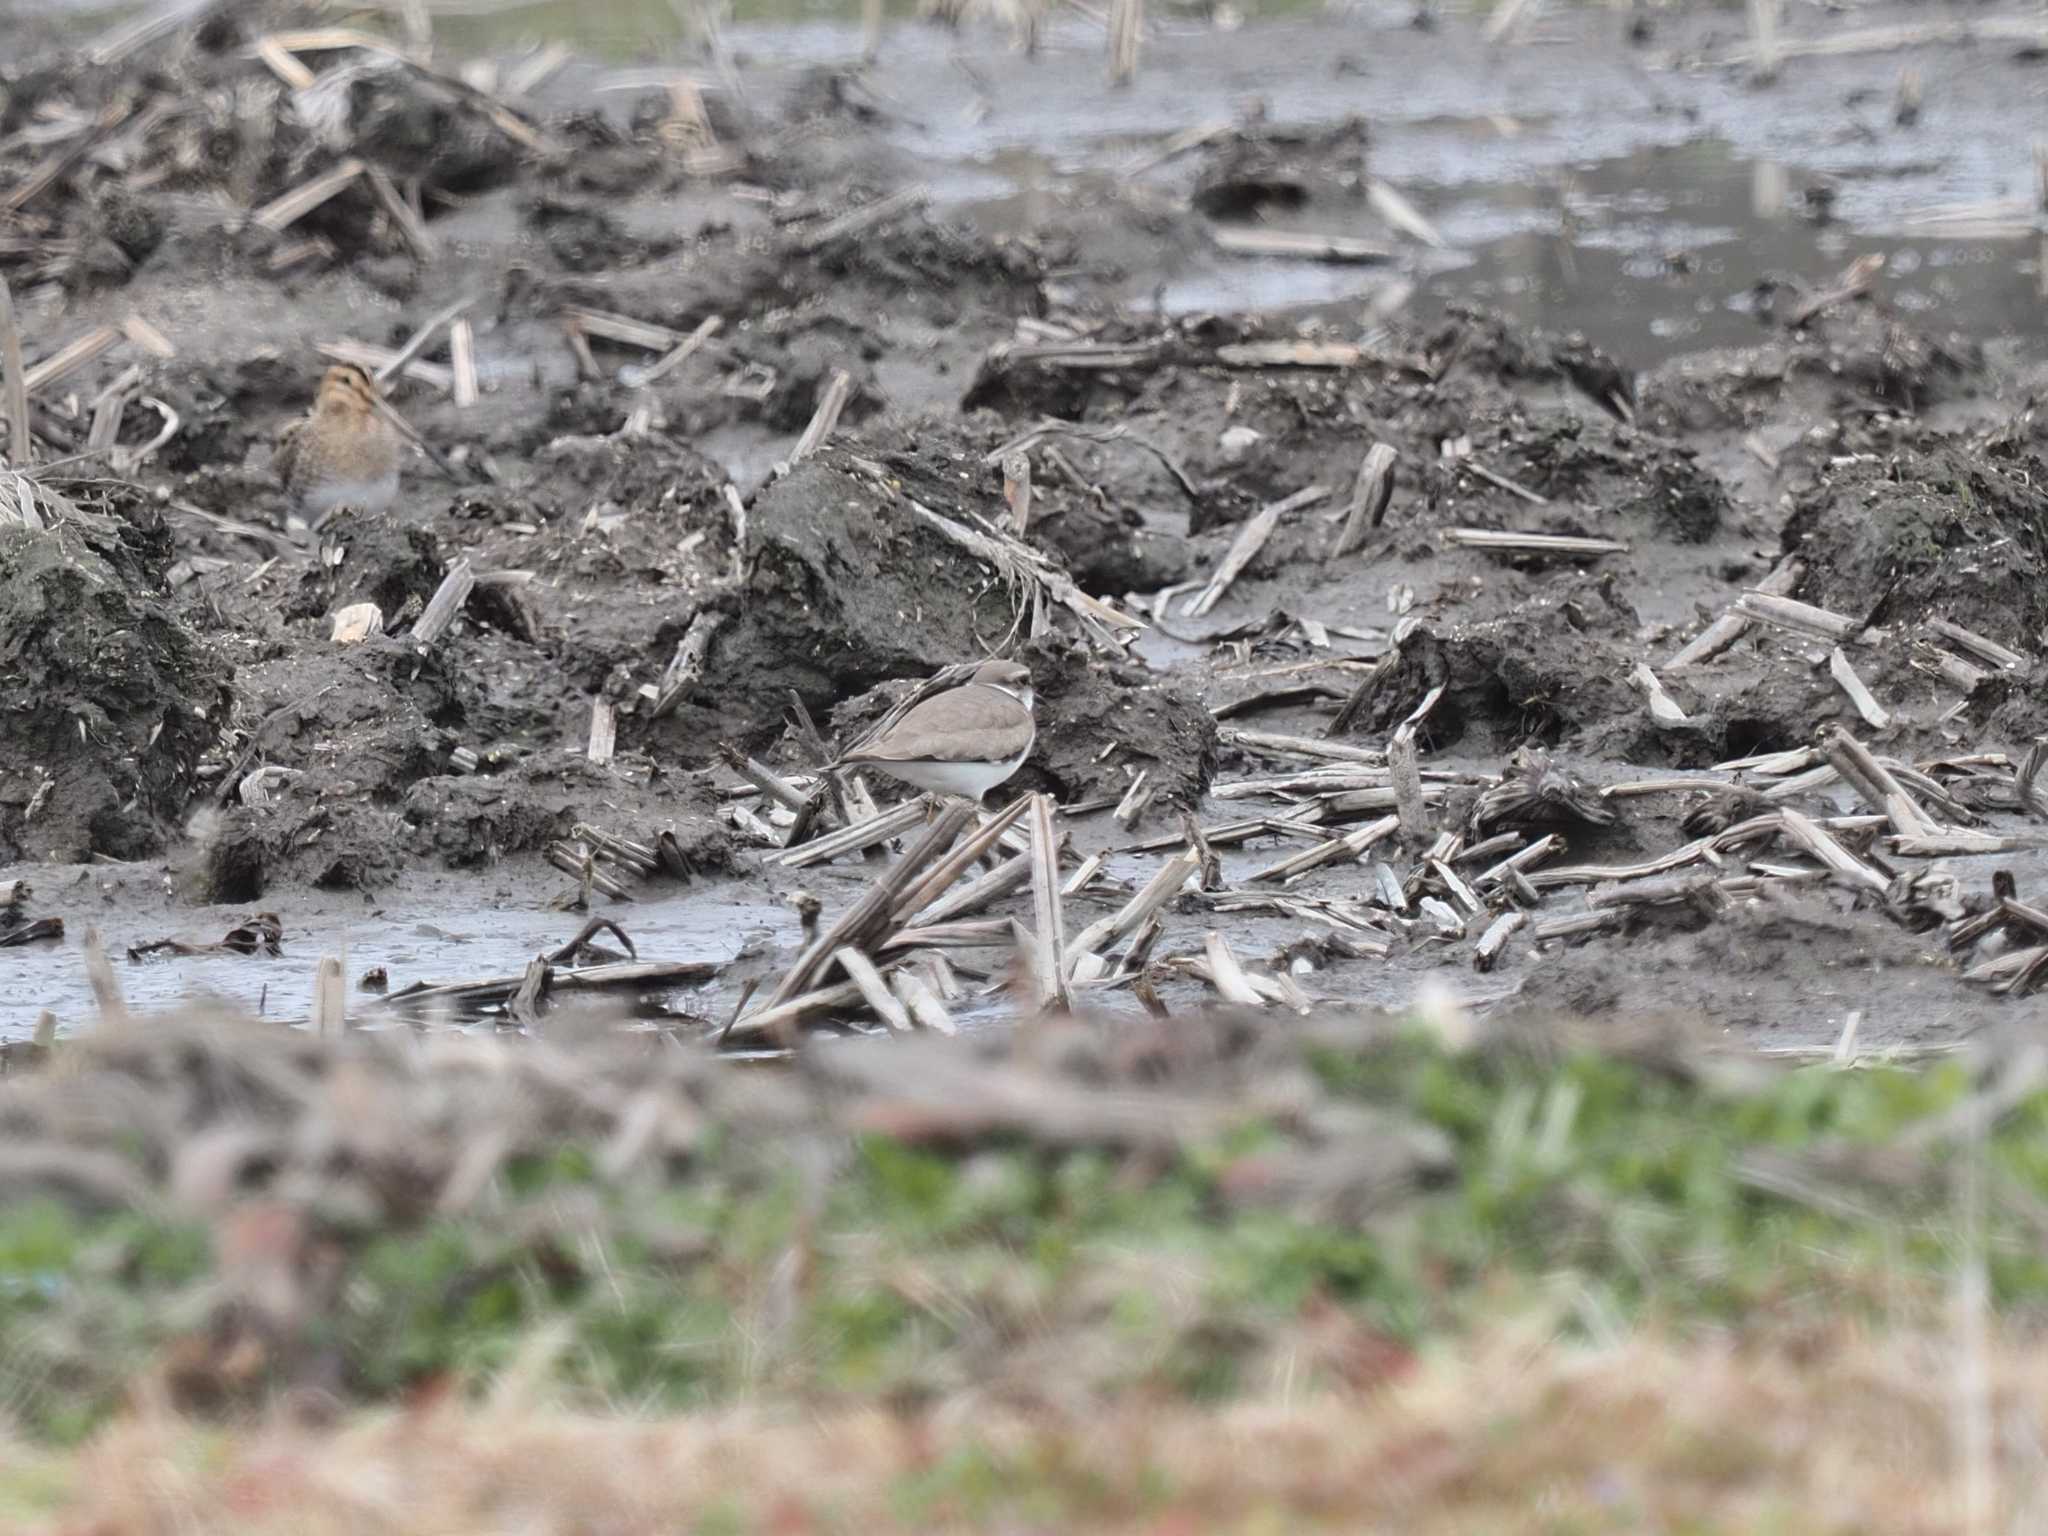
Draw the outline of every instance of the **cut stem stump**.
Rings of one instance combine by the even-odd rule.
[[[18,469],[24,469],[30,464],[33,450],[28,411],[28,388],[20,334],[10,291],[4,277],[0,275],[0,372],[4,372],[5,384],[4,404],[9,424],[9,461]]]
[[[1368,533],[1382,525],[1394,489],[1393,469],[1397,456],[1395,450],[1383,442],[1376,442],[1364,457],[1354,485],[1344,524],[1331,550],[1331,558],[1339,558],[1361,548]]]
[[[476,585],[474,573],[468,559],[463,557],[450,568],[411,631],[411,640],[422,648],[435,644],[452,625]]]

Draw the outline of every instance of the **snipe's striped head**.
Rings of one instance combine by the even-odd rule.
[[[381,394],[373,378],[358,365],[343,363],[330,367],[323,376],[310,415],[284,429],[276,454],[275,465],[287,488],[306,512],[320,514],[347,507],[381,511],[395,499],[398,487],[399,435],[380,412]]]

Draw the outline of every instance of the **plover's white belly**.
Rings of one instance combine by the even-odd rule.
[[[300,498],[305,511],[318,514],[346,507],[369,511],[382,511],[396,498],[399,476],[394,472],[382,477],[366,479],[326,480],[308,488]]]
[[[1029,748],[1006,760],[994,762],[924,761],[875,764],[894,776],[919,788],[978,800],[989,790],[1009,779],[1023,765]]]

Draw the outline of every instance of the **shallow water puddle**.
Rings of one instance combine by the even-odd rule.
[[[127,962],[125,946],[171,934],[189,941],[215,941],[241,914],[241,909],[176,907],[156,918],[140,917],[130,908],[107,920],[105,940],[126,1003],[137,1012],[166,1010],[197,999],[220,999],[245,1012],[283,1020],[305,1019],[311,1012],[315,965],[323,954],[341,957],[350,1013],[373,1010],[375,995],[357,985],[366,972],[382,966],[394,993],[417,982],[452,982],[520,972],[536,954],[559,948],[581,925],[582,915],[522,904],[487,910],[402,881],[369,914],[334,904],[312,909],[294,892],[288,900],[283,956],[204,955]],[[800,937],[798,919],[785,905],[684,890],[668,897],[608,905],[605,913],[627,929],[644,960],[732,961],[746,951],[790,952]],[[93,916],[87,903],[63,899],[57,880],[37,876],[37,913],[66,917],[65,942],[0,950],[0,1038],[24,1037],[44,1006],[73,1026],[95,1012],[80,947]],[[660,994],[671,1011],[721,1017],[737,993],[737,982],[721,979]],[[9,999],[36,999],[33,1007]]]
[[[1489,305],[1528,326],[1578,332],[1637,368],[1706,348],[1755,346],[1775,329],[1758,285],[1829,286],[1852,260],[1875,252],[1886,258],[1876,289],[1898,310],[1941,328],[2038,344],[2048,340],[2042,257],[2033,239],[1977,234],[1913,233],[1918,212],[1934,205],[1899,194],[1895,176],[1883,198],[1773,161],[1747,158],[1721,138],[1648,146],[1593,160],[1549,162],[1529,175],[1497,178],[1498,148],[1474,140],[1459,159],[1400,152],[1412,147],[1406,132],[1390,138],[1392,161],[1417,160],[1462,178],[1447,182],[1406,180],[1400,189],[1445,238],[1443,250],[1396,242],[1399,261],[1383,266],[1335,265],[1309,259],[1241,259],[1199,252],[1163,282],[1150,272],[1134,277],[1122,302],[1175,315],[1293,310],[1345,324],[1369,323],[1394,288],[1412,283],[1409,315],[1430,319],[1450,301]],[[965,213],[992,231],[1024,227],[1035,204],[1056,195],[1063,176],[1049,161],[1007,154],[938,187],[957,196]],[[1259,226],[1372,239],[1386,236],[1361,203],[1340,209],[1314,204]],[[1016,178],[1004,194],[990,197],[979,184],[1002,171]],[[1833,209],[1859,208],[1859,223],[1817,209],[1834,192]],[[1101,182],[1100,171],[1073,174],[1072,186]]]
[[[1496,307],[1522,323],[1558,331],[1578,331],[1639,367],[1703,348],[1753,346],[1772,333],[1755,300],[1757,284],[1788,281],[1825,288],[1855,258],[1880,252],[1886,264],[1876,286],[1889,304],[1930,326],[2039,343],[2048,339],[2048,306],[2041,302],[2042,270],[2033,241],[1902,234],[1911,204],[1870,203],[1866,213],[1893,233],[1816,219],[1806,189],[1833,185],[1769,161],[1744,158],[1723,140],[1703,140],[1675,148],[1652,147],[1572,167],[1545,185],[1498,183],[1415,195],[1464,257],[1446,261],[1423,282],[1423,294],[1437,304],[1454,299]]]

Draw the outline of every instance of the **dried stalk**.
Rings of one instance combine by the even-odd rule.
[[[1787,328],[1796,331],[1805,327],[1822,314],[1840,304],[1867,294],[1886,261],[1884,253],[1870,253],[1857,258],[1835,283],[1811,295],[1798,305],[1786,319]]]
[[[1205,935],[1205,949],[1210,979],[1224,1002],[1240,1006],[1265,1006],[1265,999],[1254,986],[1222,934],[1212,929]]]
[[[923,948],[981,948],[1014,943],[1015,931],[1019,925],[1012,919],[999,918],[924,924],[899,930],[880,945],[881,950],[890,953],[903,953]],[[1028,871],[1019,884],[1028,882]]]
[[[632,901],[631,891],[626,884],[596,867],[594,853],[588,848],[575,848],[559,840],[548,844],[543,851],[544,859],[554,867],[582,882],[580,899],[587,903],[589,894],[593,890],[615,900]]]
[[[1891,722],[1891,714],[1882,707],[1857,673],[1845,652],[1838,646],[1830,652],[1829,663],[1830,674],[1843,691],[1866,724],[1877,731],[1887,729]]]
[[[1630,681],[1645,695],[1653,721],[1662,726],[1673,727],[1689,724],[1689,718],[1678,704],[1671,697],[1650,667],[1645,663],[1638,662],[1630,671]]]
[[[1016,450],[1004,455],[1001,464],[1004,478],[1003,493],[1009,530],[1020,537],[1028,531],[1033,509],[1033,490],[1031,462],[1027,451]]]
[[[1883,874],[1852,854],[1816,822],[1788,806],[1777,813],[1784,834],[1817,859],[1843,881],[1882,896],[1889,888],[1889,881]]]
[[[1114,915],[1100,920],[1082,931],[1067,947],[1066,958],[1070,967],[1082,954],[1098,952],[1138,927],[1174,899],[1188,880],[1199,873],[1200,856],[1192,850],[1187,850],[1166,862],[1142,890]]]
[[[2027,656],[1949,620],[1936,617],[1926,621],[1929,629],[2001,670],[2022,671],[2032,664]]]
[[[1111,0],[1108,27],[1109,76],[1112,86],[1124,86],[1134,81],[1138,69],[1143,27],[1143,0]]]
[[[895,1033],[910,1033],[912,1026],[909,1015],[870,960],[856,948],[844,946],[834,951],[832,958],[852,981],[871,1010]]]
[[[811,1016],[837,1012],[864,1000],[861,990],[855,982],[847,981],[807,992],[772,1007],[764,1007],[737,1017],[727,1028],[721,1038],[728,1041],[735,1037],[785,1039],[794,1025]]]
[[[1355,861],[1374,845],[1399,830],[1400,824],[1396,816],[1386,816],[1342,836],[1321,842],[1253,873],[1247,878],[1252,881],[1283,880],[1292,878],[1327,863],[1339,860]]]
[[[317,965],[313,987],[311,1027],[314,1034],[320,1036],[342,1033],[346,1027],[345,999],[341,960],[337,956],[329,955],[321,958]]]
[[[477,294],[468,293],[436,312],[414,331],[397,351],[387,353],[373,367],[375,380],[381,385],[387,384],[403,370],[413,377],[419,377],[410,368],[444,328],[449,326],[476,302]],[[445,393],[452,392],[455,383],[451,370],[440,370],[446,382],[437,386]]]
[[[657,691],[651,714],[652,719],[659,720],[671,713],[688,690],[695,685],[703,670],[711,644],[726,622],[726,614],[703,610],[693,618],[678,646]]]
[[[894,993],[916,1022],[924,1028],[946,1035],[956,1034],[958,1028],[938,994],[907,967],[900,967],[890,975],[889,983]]]
[[[659,353],[668,351],[687,339],[684,333],[656,324],[613,312],[572,305],[562,312],[564,322],[574,334],[602,339]]]
[[[474,573],[468,559],[464,556],[449,569],[410,632],[412,643],[422,648],[432,646],[447,632],[466,603],[476,584]]]
[[[931,200],[932,190],[925,184],[916,184],[888,194],[867,204],[827,220],[795,238],[791,247],[799,254],[813,253],[840,241],[885,225],[923,206]]]
[[[366,175],[373,194],[417,261],[424,263],[432,260],[439,254],[438,245],[422,219],[381,167],[371,165],[366,168]]]
[[[618,370],[618,380],[625,387],[635,389],[646,387],[664,377],[693,355],[715,336],[722,327],[722,317],[714,315],[703,319],[694,330],[653,363],[644,366],[628,365]]]
[[[1732,610],[1722,614],[1667,663],[1667,670],[1699,664],[1731,646],[1750,628],[1753,621],[1745,614]],[[1804,567],[1798,560],[1789,558],[1782,560],[1753,590],[1767,596],[1789,597],[1803,579]]]
[[[1127,832],[1133,830],[1157,791],[1151,782],[1151,769],[1140,770],[1112,811],[1112,819]]]
[[[1070,1006],[1063,950],[1065,937],[1059,876],[1059,848],[1054,826],[1054,809],[1051,797],[1039,792],[1031,797],[1031,863],[1033,894],[1034,942],[1029,958],[1035,1003],[1041,1011],[1064,1011]]]
[[[1916,643],[1911,663],[1916,669],[1933,672],[1966,694],[1972,694],[1987,681],[1992,674],[1967,662],[1948,652],[1928,645]]]
[[[1426,245],[1441,249],[1446,247],[1447,243],[1440,232],[1402,193],[1381,179],[1372,178],[1367,185],[1368,204],[1382,219]]]
[[[606,766],[613,760],[616,741],[616,712],[612,704],[601,696],[593,699],[586,757],[595,766]]]
[[[363,602],[345,606],[331,614],[330,642],[336,645],[350,645],[360,643],[374,634],[381,634],[384,627],[384,616],[380,607],[375,602]],[[248,783],[244,783],[244,795],[248,790]]]
[[[1900,24],[1824,32],[1820,35],[1777,41],[1775,53],[1779,61],[1796,57],[1838,56],[1868,52],[1885,52],[1944,43],[1955,45],[1990,42],[2010,42],[2035,52],[2048,52],[2048,24],[2028,15],[1990,17],[1982,20]],[[1754,46],[1742,46],[1723,54],[1714,62],[1719,65],[1754,63]]]
[[[10,289],[0,274],[0,373],[4,373],[5,387],[4,403],[9,424],[9,462],[18,469],[26,469],[32,462],[33,450],[28,407],[29,393],[20,334]]]
[[[829,439],[852,392],[853,381],[849,372],[843,369],[835,371],[810,420],[790,455],[789,461],[793,466],[812,456]]]
[[[1384,767],[1386,754],[1374,750],[1351,747],[1332,742],[1275,733],[1226,728],[1218,732],[1224,743],[1261,753]]]
[[[253,223],[274,233],[280,233],[297,220],[337,195],[362,176],[366,168],[361,160],[348,158],[327,173],[314,178],[283,194],[256,211],[251,217]]]
[[[1245,521],[1215,572],[1201,590],[1181,608],[1182,617],[1200,617],[1210,612],[1243,571],[1262,550],[1285,514],[1316,504],[1330,494],[1325,486],[1311,485],[1263,508]]]
[[[59,382],[85,367],[123,340],[122,331],[111,325],[101,325],[37,364],[27,367],[22,375],[27,393],[32,395]]]
[[[1099,851],[1083,861],[1061,887],[1062,897],[1074,896],[1082,892],[1095,880],[1107,863],[1107,854]]]
[[[1442,537],[1448,543],[1462,547],[1512,554],[1589,558],[1628,553],[1630,546],[1623,541],[1598,538],[1465,528],[1452,528],[1444,531]],[[1477,468],[1468,462],[1466,468]]]
[[[1354,484],[1344,523],[1330,551],[1330,558],[1340,558],[1355,551],[1364,544],[1367,534],[1382,525],[1394,489],[1393,469],[1397,456],[1394,449],[1382,442],[1375,442],[1364,458]]]
[[[898,923],[907,923],[945,892],[1024,816],[1032,804],[1030,796],[1020,796],[982,824],[974,833],[936,865],[927,875],[908,890],[898,905],[895,915]]]
[[[1357,367],[1373,358],[1367,349],[1351,343],[1304,341],[1267,341],[1223,345],[1217,349],[1216,359],[1222,366],[1245,368],[1275,368],[1286,367],[1340,369]]]
[[[126,407],[133,400],[145,372],[139,364],[132,364],[126,368],[94,398],[91,404],[92,419],[86,442],[88,450],[104,453],[115,448]]]
[[[1395,798],[1398,824],[1404,836],[1412,842],[1427,841],[1434,833],[1434,825],[1426,807],[1420,774],[1414,726],[1404,723],[1392,735],[1387,756],[1390,781]]]
[[[1233,133],[1238,125],[1233,119],[1218,119],[1178,131],[1170,136],[1157,148],[1137,156],[1125,165],[1121,173],[1125,179],[1134,179],[1197,149]]]
[[[1029,852],[1017,854],[976,879],[945,894],[917,914],[918,927],[929,928],[955,923],[1024,888],[1032,878],[1032,859]]]
[[[1463,457],[1456,461],[1457,467],[1492,485],[1534,505],[1546,506],[1550,503],[1547,497],[1525,486],[1469,457]]]
[[[467,409],[476,405],[480,397],[480,388],[474,353],[474,328],[466,317],[455,321],[450,328],[450,358],[453,377],[453,402],[458,409]]]
[[[1740,595],[1738,606],[1745,614],[1772,624],[1836,644],[1849,640],[1858,630],[1857,621],[1825,609],[1789,598],[1772,595],[1756,589]]]
[[[1483,972],[1490,972],[1497,963],[1509,940],[1528,920],[1527,914],[1518,909],[1500,915],[1485,929],[1475,946],[1473,957],[1474,969]]]
[[[1554,940],[1581,936],[1609,931],[1620,926],[1623,914],[1611,911],[1594,911],[1551,918],[1536,918],[1529,927],[1530,940],[1538,945]]]
[[[99,929],[89,925],[86,930],[83,945],[83,956],[89,982],[102,1024],[113,1025],[125,1022],[129,1015],[118,981],[108,959]]]
[[[121,322],[121,332],[131,343],[150,355],[168,362],[178,355],[178,349],[164,333],[131,309],[128,317]]]
[[[1770,83],[1776,79],[1781,59],[1778,38],[1778,0],[1747,0],[1751,39],[1751,61],[1754,79],[1762,83]]]
[[[1671,874],[1597,885],[1584,897],[1589,908],[1600,909],[1634,906],[1647,906],[1706,901],[1716,905],[1726,905],[1720,894],[1721,880],[1715,873],[1708,871]]]
[[[1272,257],[1340,264],[1381,264],[1397,260],[1397,253],[1385,246],[1352,237],[1316,233],[1233,227],[1216,227],[1211,230],[1211,240],[1223,254],[1252,257]]]
[[[909,831],[925,821],[927,806],[921,798],[914,798],[881,813],[852,819],[847,827],[812,839],[807,843],[775,856],[771,861],[790,868],[808,867],[848,853],[865,851]]]
[[[593,849],[642,878],[649,877],[663,867],[658,849],[619,836],[587,823],[579,822],[572,827],[572,836],[587,842]],[[616,926],[602,919],[592,918],[579,938],[548,958],[558,963],[568,961],[582,946],[582,942],[603,927],[609,927],[629,952],[637,956],[630,940]]]
[[[849,945],[865,949],[879,940],[893,923],[894,906],[914,880],[955,844],[975,813],[971,805],[948,806],[892,867],[871,885],[869,890],[800,955],[768,999],[769,1008],[785,1002],[803,992],[836,950]]]
[[[1455,902],[1471,914],[1477,915],[1485,905],[1458,874],[1446,858],[1436,857],[1428,861],[1430,871],[1439,883]]]
[[[1006,579],[1020,586],[1031,584],[1049,600],[1067,608],[1080,621],[1085,632],[1103,646],[1117,648],[1117,634],[1142,630],[1146,625],[1108,603],[1083,593],[1067,574],[1053,567],[1039,551],[1008,535],[976,531],[911,499],[908,504],[916,516],[968,553],[995,568]]]
[[[1902,837],[1928,837],[1945,830],[1924,812],[1898,779],[1861,743],[1837,725],[1827,728],[1821,743],[1830,763],[1872,808],[1885,815],[1895,833]]]

